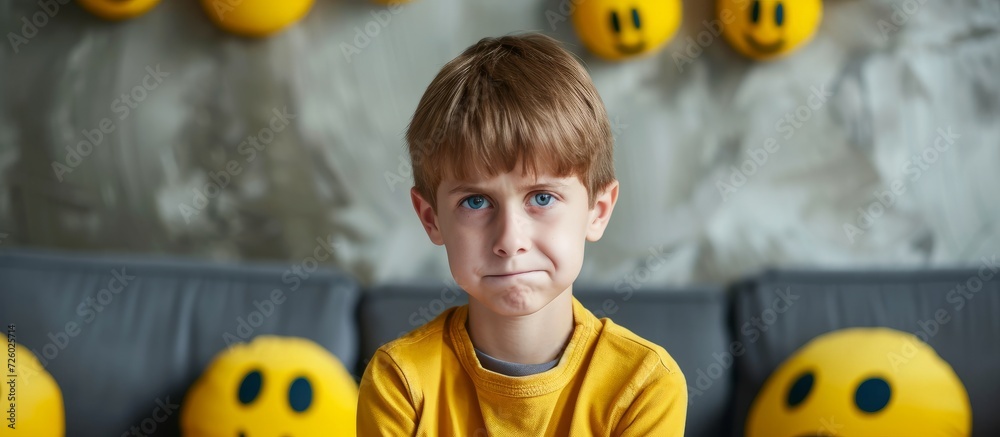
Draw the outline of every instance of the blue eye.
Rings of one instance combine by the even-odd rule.
[[[291,383],[289,390],[289,403],[293,410],[301,413],[308,409],[311,404],[313,395],[313,391],[309,380],[304,377],[298,377]]]
[[[783,23],[783,4],[779,2],[776,7],[775,14],[775,21],[777,25],[777,26],[781,26]]]
[[[611,15],[611,21],[612,29],[613,29],[615,33],[620,33],[620,24],[618,16],[616,12],[612,10]]]
[[[548,193],[538,193],[532,196],[532,201],[531,203],[535,206],[548,206],[552,203],[553,199],[552,195]]]
[[[483,196],[479,195],[475,195],[466,198],[459,204],[473,210],[478,210],[489,206],[489,202]]]
[[[855,402],[859,409],[867,413],[875,413],[886,407],[890,400],[892,391],[890,386],[883,378],[875,377],[866,380],[860,384],[856,390],[855,397]]]
[[[640,19],[638,11],[636,9],[632,9],[632,15],[633,23],[636,29],[640,29]]]
[[[752,8],[751,15],[751,21],[756,24],[759,20],[760,14],[760,1],[758,0],[759,1],[754,1]]]
[[[249,404],[255,400],[261,391],[262,383],[262,376],[260,372],[254,369],[245,376],[238,390],[238,399],[243,404]]]
[[[789,390],[787,396],[786,402],[789,407],[795,407],[805,401],[812,389],[815,378],[811,371],[807,371],[798,377]]]

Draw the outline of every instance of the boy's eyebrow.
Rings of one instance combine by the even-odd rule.
[[[553,190],[567,187],[568,185],[564,183],[554,182],[544,182],[526,186],[518,187],[519,191]],[[462,192],[462,193],[469,192],[482,192],[487,190],[473,185],[461,184],[448,191],[449,195]]]

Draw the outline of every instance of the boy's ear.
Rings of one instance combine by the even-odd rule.
[[[619,187],[619,182],[615,179],[596,197],[594,206],[590,211],[586,237],[588,241],[598,241],[602,236],[608,224],[618,197]]]
[[[410,192],[413,205],[415,211],[430,239],[434,244],[439,246],[444,244],[441,232],[438,226],[438,222],[436,214],[434,210],[433,205],[423,198],[416,189],[416,187],[412,187]]]

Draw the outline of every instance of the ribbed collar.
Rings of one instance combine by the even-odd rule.
[[[481,366],[496,373],[514,377],[520,377],[532,375],[544,372],[553,368],[557,365],[562,356],[562,351],[561,349],[558,357],[548,362],[537,364],[524,364],[506,361],[495,358],[476,348],[475,349],[476,354]]]

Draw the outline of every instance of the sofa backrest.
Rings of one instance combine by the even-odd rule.
[[[731,343],[728,325],[729,308],[727,296],[722,289],[706,287],[681,289],[644,289],[631,292],[609,288],[591,287],[575,289],[574,294],[580,302],[598,317],[608,317],[644,338],[664,347],[678,363],[686,377],[689,389],[687,436],[725,436],[729,430],[733,384],[732,359],[725,357]],[[382,286],[369,290],[363,295],[359,312],[359,323],[361,327],[361,358],[358,373],[362,372],[378,347],[427,322],[449,307],[468,303],[467,295],[457,287],[439,283]],[[698,375],[704,375],[700,391],[696,385]]]
[[[359,293],[357,282],[344,275],[326,270],[317,270],[304,279],[290,276],[283,265],[231,265],[159,258],[97,257],[90,255],[59,255],[19,250],[0,253],[0,324],[15,324],[17,341],[33,350],[59,385],[63,394],[68,435],[117,436],[130,432],[130,427],[141,427],[146,435],[179,435],[177,405],[213,357],[232,343],[266,333],[310,338],[331,351],[350,369],[356,367],[358,334],[354,317]],[[161,408],[155,419],[163,419],[163,410],[170,411],[163,422],[149,421],[156,407]],[[156,425],[154,432],[145,432],[151,423]]]
[[[984,261],[979,268],[963,270],[893,271],[867,272],[802,271],[769,271],[741,284],[734,298],[734,341],[740,342],[746,350],[737,360],[738,387],[736,393],[734,436],[741,436],[751,404],[770,374],[806,342],[822,334],[849,327],[886,327],[913,334],[931,346],[943,360],[949,363],[967,390],[971,402],[974,436],[1000,436],[1000,417],[994,413],[1000,400],[1000,315],[1000,274],[995,259]],[[894,352],[905,356],[906,350],[885,350],[888,361]]]
[[[178,404],[212,358],[230,343],[266,333],[310,338],[335,354],[358,377],[377,347],[425,323],[448,307],[467,303],[467,295],[454,284],[434,283],[380,286],[361,293],[355,280],[337,271],[270,264],[233,265],[154,257],[97,256],[8,249],[0,253],[0,325],[15,324],[17,341],[35,352],[60,386],[64,397],[68,435],[121,435],[150,420],[154,408]],[[666,348],[684,371],[689,387],[688,436],[741,435],[750,405],[769,375],[802,345],[821,334],[848,327],[882,326],[922,335],[964,382],[973,408],[973,436],[1000,436],[1000,417],[990,413],[1000,399],[1000,276],[994,259],[973,270],[898,271],[890,272],[769,271],[736,284],[727,292],[719,288],[616,290],[612,287],[580,287],[573,292],[587,308]],[[178,435],[179,410],[175,410],[148,435]]]

